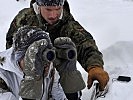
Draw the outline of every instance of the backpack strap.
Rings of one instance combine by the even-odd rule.
[[[11,92],[5,81],[1,78],[0,79],[0,93]]]

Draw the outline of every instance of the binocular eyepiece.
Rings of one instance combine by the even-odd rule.
[[[55,50],[51,49],[46,49],[43,53],[42,57],[43,55],[43,60],[49,62],[54,61],[56,57]]]
[[[56,49],[56,55],[57,57],[62,59],[73,60],[77,58],[77,53],[75,48],[68,48],[70,49],[66,48],[62,48],[64,49]]]
[[[42,57],[43,55],[43,60],[47,61],[48,62],[54,61],[56,57],[62,59],[71,60],[75,60],[77,56],[77,53],[75,48],[68,48],[70,49],[67,48],[63,49],[65,48],[61,49],[55,49],[57,50],[51,49],[47,49],[44,51]]]

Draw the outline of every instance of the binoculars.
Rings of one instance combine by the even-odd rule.
[[[55,49],[47,49],[44,51],[42,57],[43,55],[43,60],[50,62],[55,60],[56,57],[61,59],[70,60],[75,60],[77,57],[77,53],[76,49],[72,47],[73,48],[65,48],[61,49],[63,48]]]
[[[72,48],[65,48],[61,49],[63,48],[56,49],[56,54],[57,58],[68,60],[75,60],[77,57],[77,53],[75,48],[71,47]]]
[[[48,49],[48,48],[44,51],[43,51],[42,55],[43,61],[45,61],[50,62],[55,60],[56,56],[55,50],[53,49]]]

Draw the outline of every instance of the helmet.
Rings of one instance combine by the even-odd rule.
[[[23,58],[25,54],[27,49],[33,42],[43,39],[45,39],[48,44],[47,46],[48,48],[52,48],[53,47],[49,37],[47,33],[44,31],[42,31],[42,29],[36,27],[30,26],[26,26],[19,28],[15,35],[13,39],[13,46],[15,55],[15,59],[18,61],[21,60],[22,56]]]
[[[64,5],[64,1],[66,0],[36,0],[37,5],[42,6],[63,6]]]
[[[31,44],[35,41],[37,41],[41,39],[46,39],[49,45],[50,43],[52,46],[50,39],[48,35],[48,33],[47,33],[41,29],[36,27],[30,26],[25,26],[20,28],[19,28],[15,35],[13,39],[13,46],[15,50],[15,51],[21,49],[27,49],[29,46]]]

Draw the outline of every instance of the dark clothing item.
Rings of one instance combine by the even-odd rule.
[[[34,99],[29,99],[21,98],[24,100],[36,100]]]
[[[80,96],[81,97],[82,96],[82,92],[80,90],[79,94],[78,92],[72,93],[67,93],[65,94],[68,100],[81,100]]]

